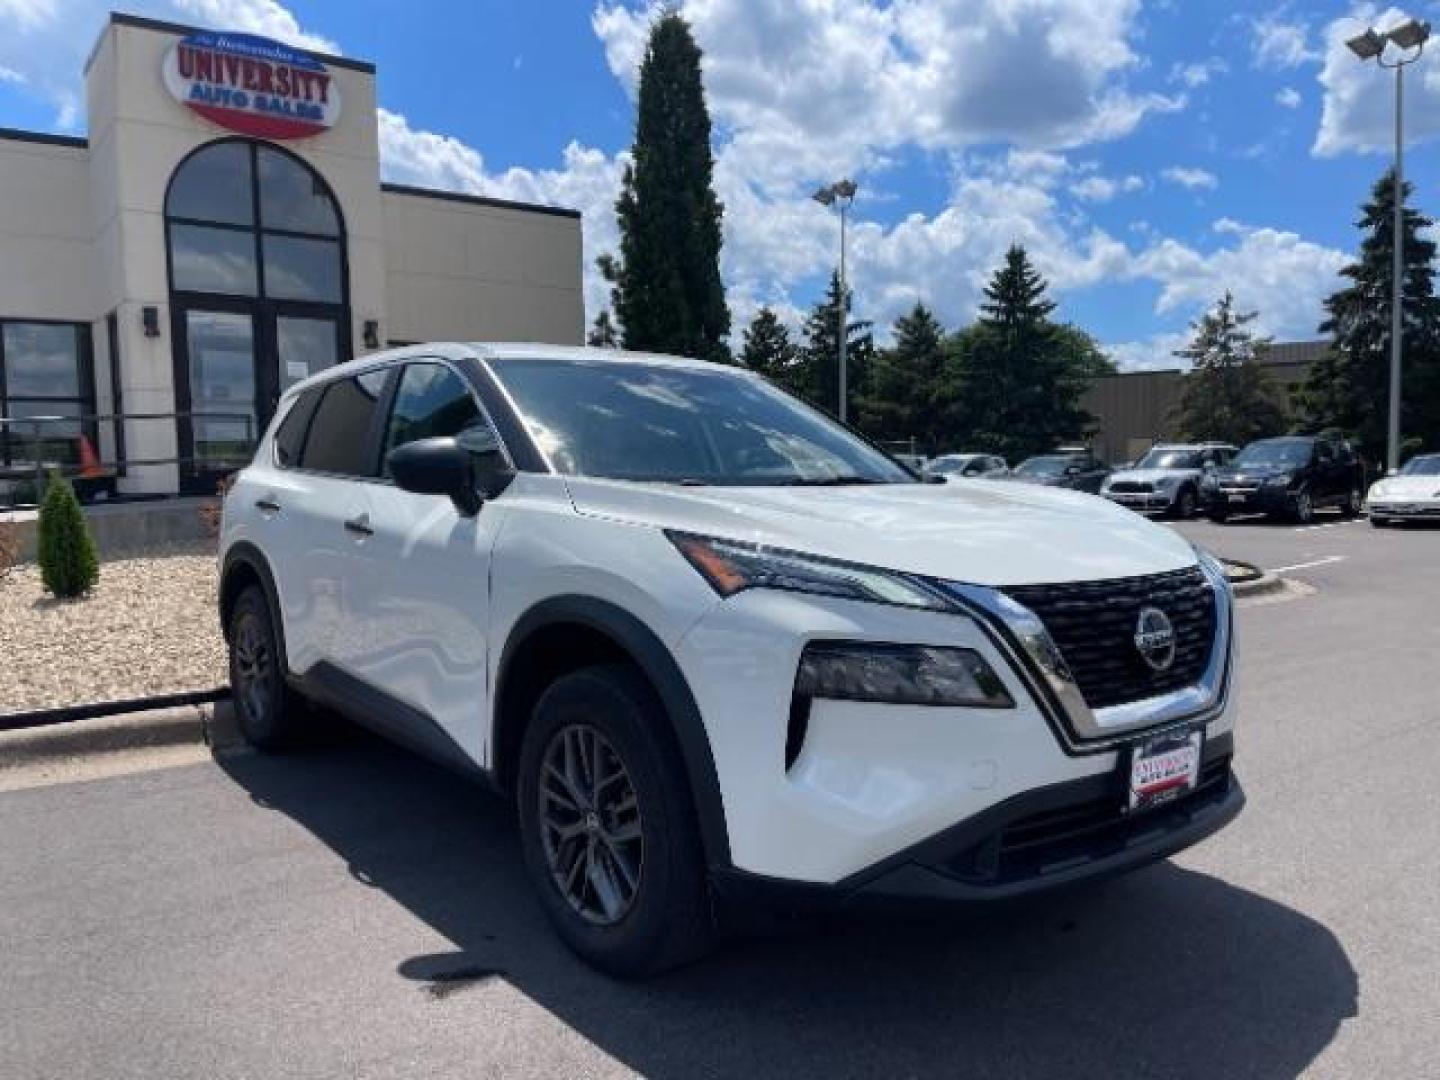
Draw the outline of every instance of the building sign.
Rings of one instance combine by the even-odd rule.
[[[162,68],[164,83],[172,95],[196,113],[229,130],[259,138],[288,139],[312,136],[330,128],[339,120],[341,105],[339,88],[323,64],[311,56],[270,39],[242,33],[197,32],[180,40],[167,51]]]

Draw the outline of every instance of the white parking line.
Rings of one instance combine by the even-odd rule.
[[[1361,519],[1356,518],[1342,521],[1308,525],[1295,527],[1293,531],[1300,532],[1304,532],[1341,527],[1351,525],[1362,524]]]
[[[1315,568],[1343,561],[1348,557],[1339,555],[1334,555],[1308,562],[1275,568],[1271,568],[1267,572],[1277,574]]]

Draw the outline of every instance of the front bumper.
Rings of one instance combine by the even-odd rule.
[[[1369,516],[1373,518],[1403,520],[1440,520],[1440,502],[1397,501],[1373,501],[1368,504],[1367,509]]]
[[[1229,513],[1276,514],[1288,513],[1295,508],[1294,492],[1286,486],[1262,486],[1240,489],[1212,488],[1205,491],[1201,497],[1207,510],[1223,510]]]
[[[1131,816],[1124,811],[1124,780],[1118,771],[1054,785],[1015,796],[872,867],[831,885],[806,884],[731,870],[717,875],[716,888],[725,900],[780,905],[864,905],[914,901],[975,906],[1021,898],[1120,874],[1166,858],[1212,835],[1235,818],[1244,806],[1246,796],[1231,769],[1233,739],[1228,735],[1209,741],[1196,790],[1182,799],[1148,813]]]
[[[1170,511],[1174,505],[1174,493],[1157,491],[1146,493],[1102,491],[1102,496],[1117,504],[1139,512],[1153,513]]]

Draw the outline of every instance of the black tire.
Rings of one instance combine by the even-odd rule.
[[[596,665],[561,676],[540,696],[522,742],[516,787],[522,849],[528,875],[546,913],[561,938],[577,955],[604,972],[626,978],[652,975],[698,959],[713,947],[715,924],[692,797],[664,709],[651,687],[636,671],[626,665]],[[627,785],[633,797],[619,800],[634,808],[634,820],[619,826],[605,800],[615,788],[592,782],[602,771],[592,767],[590,790],[559,779],[546,769],[556,751],[565,752],[565,739],[591,739],[592,761],[605,759],[623,791]],[[639,849],[624,852],[624,869],[633,882],[622,882],[621,854],[605,822],[608,817],[617,832],[639,833]],[[622,909],[607,911],[594,878],[605,878],[612,900],[617,885],[631,889]],[[567,893],[563,880],[566,865],[581,870]],[[579,836],[564,837],[562,829],[581,828]]]
[[[1213,523],[1220,525],[1226,524],[1229,519],[1229,515],[1227,511],[1223,509],[1212,509],[1207,512],[1208,519]]]
[[[260,586],[251,585],[242,592],[233,606],[228,624],[229,665],[232,700],[239,732],[249,744],[264,751],[282,750],[296,743],[304,724],[303,703],[286,684],[285,661],[280,649],[272,611]]]
[[[1179,490],[1172,508],[1173,516],[1181,520],[1187,520],[1193,517],[1196,511],[1197,503],[1197,496],[1195,490],[1187,485]]]
[[[1370,519],[1370,524],[1376,528],[1388,528],[1392,523],[1389,519],[1383,518],[1377,518],[1372,516]]]
[[[1352,487],[1340,504],[1340,512],[1345,519],[1354,519],[1360,514],[1363,503],[1363,494],[1358,487]]]

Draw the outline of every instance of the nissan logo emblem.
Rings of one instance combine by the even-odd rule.
[[[1174,662],[1176,650],[1176,639],[1173,626],[1168,616],[1158,608],[1147,606],[1139,611],[1134,639],[1137,650],[1148,665],[1157,672],[1167,671]]]

